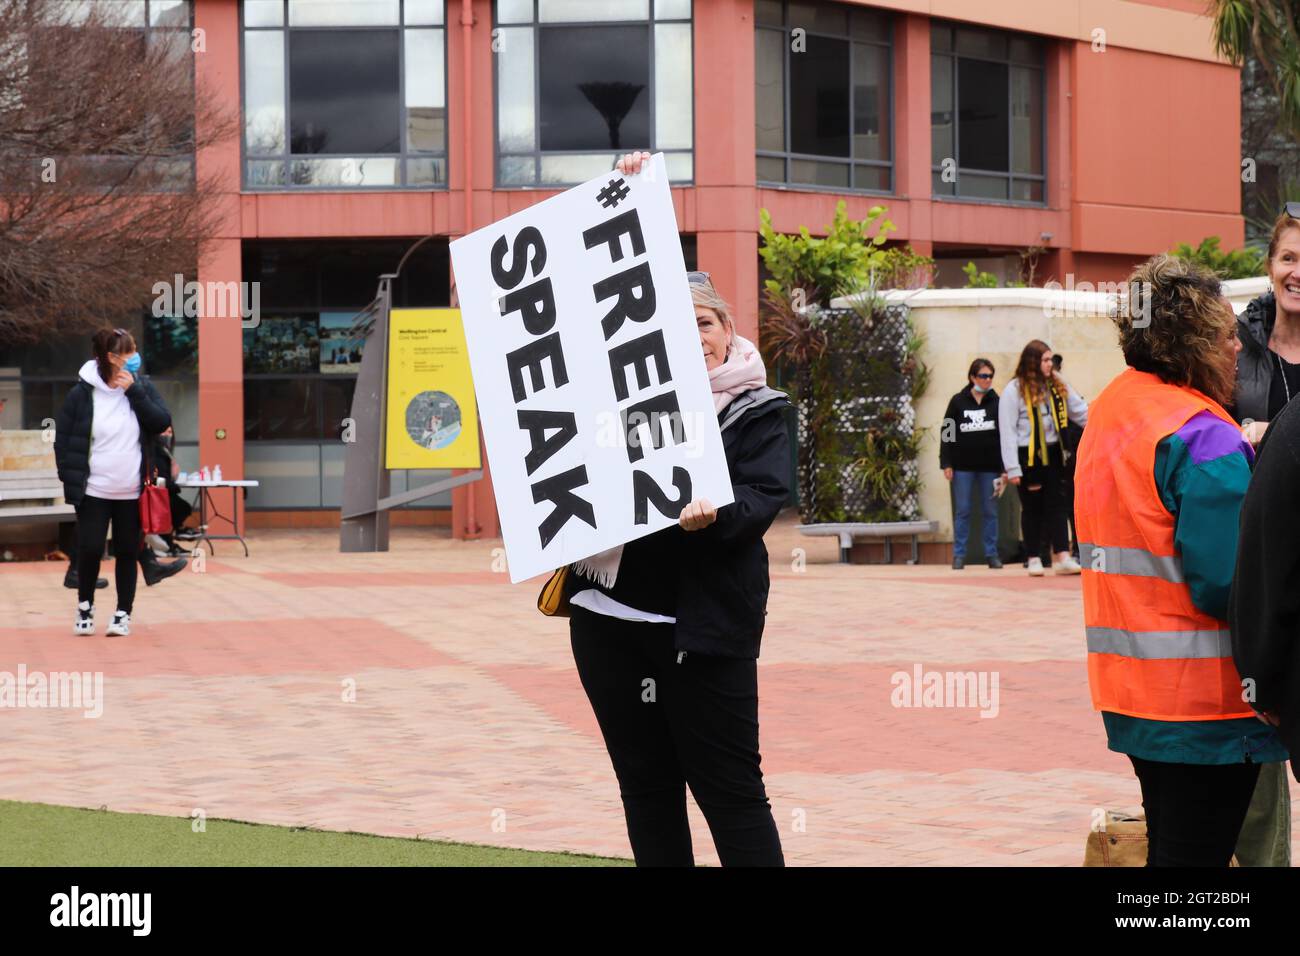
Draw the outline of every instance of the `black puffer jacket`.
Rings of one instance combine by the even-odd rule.
[[[568,594],[587,588],[600,590],[615,600],[636,609],[676,617],[675,644],[676,650],[730,658],[756,659],[759,655],[770,582],[764,535],[790,496],[790,462],[789,437],[783,412],[790,404],[783,393],[762,386],[737,397],[719,416],[735,502],[719,508],[713,525],[689,533],[674,525],[625,545],[614,588],[604,588],[574,574],[569,575]]]
[[[89,462],[94,408],[93,385],[80,379],[71,389],[56,418],[54,452],[59,479],[63,483],[65,501],[75,506],[83,500],[89,476]],[[135,383],[125,392],[141,429],[141,472],[143,481],[149,469],[150,456],[148,452],[157,436],[171,425],[171,416],[155,387],[145,376],[138,376]]]
[[[1276,315],[1274,294],[1270,290],[1250,302],[1238,319],[1238,336],[1243,347],[1237,358],[1237,383],[1234,407],[1230,410],[1239,423],[1246,420],[1269,421],[1269,396],[1273,373],[1272,359],[1268,346]]]

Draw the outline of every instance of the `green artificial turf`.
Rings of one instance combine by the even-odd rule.
[[[484,846],[272,826],[208,818],[203,832],[194,832],[191,819],[83,809],[0,800],[0,866],[344,866],[525,867],[630,865],[632,861],[574,854],[537,852]]]

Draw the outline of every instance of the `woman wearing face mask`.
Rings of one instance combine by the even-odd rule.
[[[100,560],[111,524],[114,542],[117,608],[105,635],[128,636],[137,580],[136,565],[140,543],[139,499],[147,461],[142,449],[171,424],[170,414],[157,398],[157,392],[137,379],[139,357],[132,336],[124,329],[102,329],[92,337],[94,358],[84,364],[56,419],[55,458],[66,501],[76,507],[78,523],[78,607],[73,633],[84,635],[94,634],[93,601]]]
[[[990,568],[998,569],[1003,566],[997,551],[998,520],[994,484],[1002,468],[998,432],[998,393],[991,387],[995,368],[986,358],[976,358],[968,371],[969,385],[952,397],[946,412],[940,444],[940,465],[946,479],[953,483],[954,505],[954,538],[952,567],[959,570],[964,567],[970,528],[970,516],[975,498],[981,509],[984,558]]]
[[[1028,574],[1041,577],[1045,572],[1040,555],[1045,545],[1051,545],[1054,574],[1080,574],[1080,565],[1070,554],[1064,490],[1064,453],[1060,438],[1070,421],[1082,427],[1087,423],[1087,402],[1054,371],[1052,349],[1041,340],[1031,340],[1024,348],[1017,365],[1016,376],[1007,385],[999,404],[999,427],[1002,461],[1010,482],[1016,485],[1022,508],[1022,533],[1028,557]]]
[[[687,787],[706,817],[722,865],[783,865],[783,854],[760,770],[757,668],[769,583],[764,534],[788,498],[789,448],[784,395],[767,387],[765,367],[754,345],[735,334],[730,312],[705,273],[691,273],[689,279],[696,321],[736,499],[719,509],[699,498],[682,509],[678,524],[573,565],[569,584],[571,641],[578,672],[600,726],[619,783],[631,846],[638,865],[691,866],[693,857],[686,803]],[[638,174],[649,153],[623,156],[617,167],[625,176]]]

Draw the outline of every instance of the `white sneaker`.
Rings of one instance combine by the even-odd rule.
[[[113,619],[106,631],[106,636],[129,636],[130,632],[130,616],[126,611],[116,610]]]
[[[83,636],[94,634],[94,612],[93,605],[86,600],[78,604],[78,613],[74,625],[74,635]]]
[[[1059,575],[1075,575],[1081,573],[1081,567],[1077,561],[1070,555],[1065,561],[1053,564],[1053,573]]]
[[[1046,574],[1040,557],[1031,557],[1028,561],[1028,574],[1031,576],[1042,576]]]

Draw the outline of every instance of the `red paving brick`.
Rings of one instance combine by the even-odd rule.
[[[101,636],[113,599],[100,591],[100,637],[76,638],[69,633],[75,596],[61,587],[61,564],[0,565],[0,670],[96,670],[104,673],[104,716],[91,720],[72,710],[0,709],[0,756],[23,771],[0,778],[0,798],[188,816],[196,807],[213,816],[279,824],[627,856],[628,850],[616,783],[570,658],[566,621],[541,619],[534,606],[540,579],[512,587],[496,564],[499,541],[455,542],[431,529],[394,529],[391,553],[339,555],[336,532],[254,531],[248,560],[224,547],[202,574],[186,573],[138,594],[132,638],[112,641]],[[800,538],[787,515],[768,536],[774,578],[760,669],[762,745],[769,791],[788,860],[795,865],[1077,865],[1093,807],[1136,805],[1139,790],[1125,758],[1109,752],[1086,689],[1078,578],[1029,579],[1022,568],[839,566],[834,540]],[[982,719],[975,708],[894,708],[892,677],[919,664],[927,671],[998,672],[998,715]],[[716,863],[707,830],[691,804],[697,860]]]

